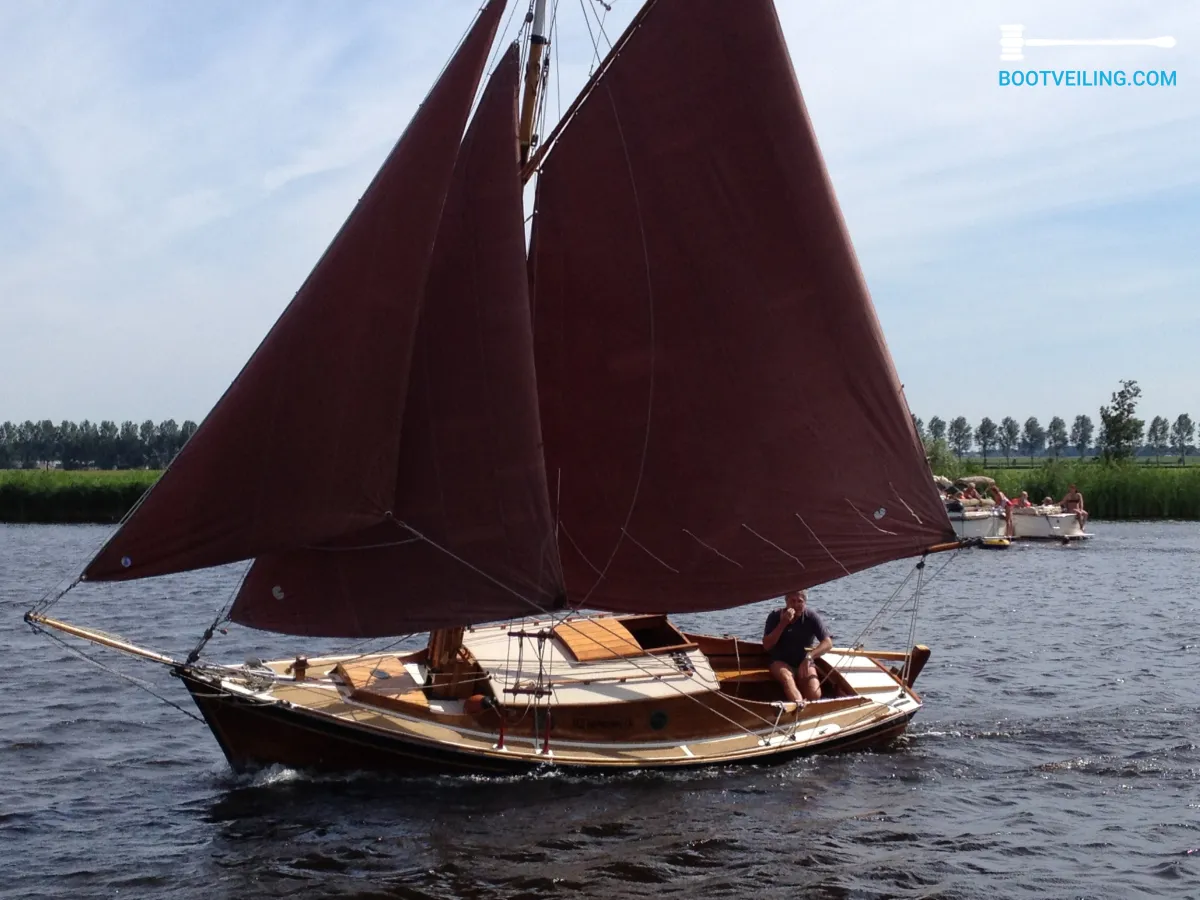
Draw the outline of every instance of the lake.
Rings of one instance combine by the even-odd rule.
[[[917,685],[927,703],[907,735],[886,752],[810,758],[773,768],[725,768],[667,775],[395,778],[366,775],[322,777],[278,769],[235,777],[181,685],[160,667],[74,641],[67,645],[101,662],[108,672],[24,625],[22,613],[60,579],[73,577],[110,531],[97,526],[0,526],[0,629],[9,652],[0,704],[0,897],[324,898],[525,897],[1116,898],[1200,896],[1200,523],[1091,523],[1097,538],[1084,545],[1027,545],[930,557],[919,602],[917,639],[934,652]],[[182,658],[235,589],[242,567],[227,567],[143,583],[80,586],[52,608],[51,615],[114,633]],[[814,589],[809,598],[842,643],[855,641],[913,566],[907,560]],[[348,648],[234,628],[212,641],[205,655],[218,660]],[[759,638],[770,604],[676,618],[684,628]],[[872,647],[904,648],[909,617],[897,614],[863,638]]]

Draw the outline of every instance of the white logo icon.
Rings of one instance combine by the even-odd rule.
[[[1141,39],[1031,39],[1024,38],[1024,25],[1000,25],[1000,44],[1001,50],[1000,61],[1019,61],[1024,59],[1023,47],[1070,46],[1147,46],[1165,48],[1173,48],[1176,44],[1175,38],[1170,36]]]

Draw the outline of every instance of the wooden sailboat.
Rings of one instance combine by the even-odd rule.
[[[761,642],[680,632],[667,615],[751,604],[886,562],[958,544],[932,481],[804,109],[775,12],[770,0],[649,0],[552,133],[536,142],[532,130],[548,33],[540,1],[529,21],[524,105],[519,103],[521,47],[509,47],[470,114],[504,5],[492,0],[484,8],[358,205],[279,321],[173,464],[84,570],[78,583],[149,578],[242,560],[254,560],[224,620],[290,635],[366,638],[430,631],[423,650],[222,665],[168,657],[31,610],[26,620],[167,664],[185,683],[232,765],[509,773],[547,765],[604,770],[782,759],[795,754],[874,746],[896,737],[922,705],[913,685],[929,651],[838,648],[819,659],[823,696],[800,707],[785,701]],[[538,177],[529,243],[524,232],[523,181]]]

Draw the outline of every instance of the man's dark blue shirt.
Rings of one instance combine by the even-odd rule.
[[[786,662],[792,666],[799,665],[808,649],[826,638],[830,636],[823,622],[817,613],[807,608],[791,624],[787,626],[776,643],[769,652],[772,659]],[[778,609],[771,612],[767,619],[764,631],[764,640],[778,625],[783,611]]]

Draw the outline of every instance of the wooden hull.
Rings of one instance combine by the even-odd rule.
[[[473,665],[457,700],[423,668],[427,651],[312,660],[298,681],[285,660],[257,667],[175,666],[232,767],[239,772],[272,765],[324,771],[370,770],[407,775],[454,773],[514,774],[552,768],[591,771],[686,768],[737,763],[774,763],[802,755],[880,748],[900,735],[922,704],[909,685],[929,653],[924,649],[908,662],[912,678],[860,650],[833,651],[823,659],[823,696],[800,710],[780,702],[783,692],[769,674],[761,644],[672,632],[683,644],[637,658],[617,658],[615,653],[568,663],[560,656],[540,694],[505,686],[529,683],[502,668],[503,660],[487,655],[528,633],[490,625],[475,631],[468,642],[480,656],[463,652]],[[905,654],[882,654],[887,662],[905,660]]]
[[[324,772],[371,771],[400,775],[471,774],[512,775],[563,767],[582,772],[610,772],[615,769],[656,768],[681,769],[731,763],[776,764],[807,755],[882,749],[903,734],[916,711],[896,716],[860,730],[813,743],[769,746],[756,753],[738,754],[727,759],[700,758],[649,763],[582,763],[563,758],[520,754],[504,757],[456,749],[445,745],[423,743],[370,728],[347,724],[301,709],[261,704],[214,690],[213,683],[182,668],[175,671],[183,679],[232,768],[242,773],[274,765]]]

